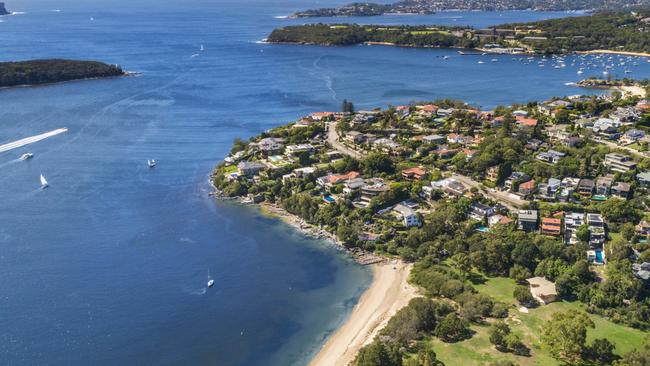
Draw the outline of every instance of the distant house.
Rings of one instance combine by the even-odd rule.
[[[578,193],[583,196],[589,197],[593,194],[595,185],[595,183],[593,180],[584,178],[585,179],[580,179],[580,181],[577,188]]]
[[[536,184],[535,180],[530,180],[528,181],[520,184],[518,190],[519,194],[523,196],[528,196],[532,194],[536,191]]]
[[[561,219],[557,218],[543,218],[541,222],[541,232],[543,235],[554,236],[560,236],[562,231],[562,224]]]
[[[486,179],[490,181],[495,182],[498,180],[499,172],[500,169],[498,165],[494,165],[496,166],[489,167],[486,171]]]
[[[326,187],[330,187],[334,185],[338,184],[351,179],[354,179],[360,176],[360,173],[355,171],[351,171],[341,175],[331,174],[321,177],[317,178],[316,181],[320,186]]]
[[[441,135],[428,135],[422,137],[422,141],[429,144],[441,144],[445,142],[446,141],[446,137]]]
[[[524,182],[526,182],[530,180],[529,176],[522,172],[514,172],[505,180],[504,184],[504,188],[507,190],[512,190],[520,184]]]
[[[522,116],[516,116],[516,122],[519,127],[522,127],[533,128],[537,126],[538,120],[533,118],[529,118]]]
[[[620,142],[624,144],[631,144],[642,139],[644,136],[645,138],[645,132],[641,130],[637,129],[631,129],[627,131],[620,137]]]
[[[636,164],[631,157],[617,153],[610,153],[605,155],[605,159],[603,164],[611,170],[617,172],[624,173],[628,171],[636,168]]]
[[[334,113],[332,112],[315,112],[310,115],[310,118],[315,121],[329,120],[333,119],[334,115]]]
[[[505,225],[507,225],[513,222],[513,220],[507,216],[502,215],[498,214],[497,214],[490,216],[488,219],[488,225],[491,227],[498,224]]]
[[[403,204],[398,204],[392,209],[396,212],[402,217],[403,222],[406,227],[416,227],[421,225],[421,222],[416,212],[411,208]]]
[[[518,213],[518,229],[528,232],[536,231],[538,226],[538,210],[520,210]]]
[[[597,179],[595,185],[596,195],[601,196],[609,196],[614,178],[611,174],[606,176],[602,176],[598,178]]]
[[[538,154],[536,158],[541,161],[546,162],[551,164],[555,164],[559,162],[561,158],[565,157],[566,155],[565,153],[556,151],[554,150],[550,150],[546,152],[541,152]]]
[[[650,237],[650,222],[645,221],[641,221],[640,223],[635,226],[635,233],[640,240],[648,240]]]
[[[645,281],[646,281],[650,280],[650,262],[644,262],[640,264],[636,263],[632,265],[632,269],[636,277],[637,277]]]
[[[538,186],[538,197],[544,200],[551,201],[555,200],[557,196],[557,193],[561,186],[561,180],[553,178],[549,178],[548,183],[543,183]]]
[[[640,187],[645,188],[650,188],[650,172],[641,172],[636,175],[636,177]]]
[[[240,175],[250,177],[258,174],[262,170],[268,168],[263,163],[257,162],[241,161],[237,166]]]
[[[576,234],[577,231],[585,222],[583,213],[569,212],[565,213],[564,222],[564,235],[566,244],[576,244],[578,241]]]
[[[619,182],[611,188],[611,194],[615,196],[621,198],[626,199],[630,196],[629,195],[631,189],[631,185],[628,183],[623,182]]]
[[[477,202],[475,202],[470,205],[470,211],[469,216],[474,219],[481,221],[490,216],[494,214],[494,208],[484,204]]]
[[[269,137],[260,140],[257,144],[257,146],[261,152],[262,152],[266,155],[275,155],[281,153],[284,147],[284,139],[278,138]]]
[[[348,132],[347,132],[344,138],[347,141],[354,144],[358,144],[362,143],[366,140],[366,136],[362,133],[358,131],[350,131]]]
[[[426,177],[427,173],[425,169],[422,167],[415,167],[411,168],[403,169],[402,173],[402,177],[406,179],[413,180],[420,180]]]
[[[549,281],[543,277],[534,277],[526,280],[530,286],[530,291],[533,297],[541,303],[544,304],[548,304],[555,301],[557,297],[557,293],[555,284],[553,282]]]

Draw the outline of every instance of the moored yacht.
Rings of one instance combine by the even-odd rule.
[[[35,155],[32,153],[26,153],[20,156],[20,160],[26,160],[30,159]]]

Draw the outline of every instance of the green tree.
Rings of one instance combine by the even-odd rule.
[[[365,174],[372,175],[380,173],[385,173],[390,174],[394,172],[395,168],[394,164],[390,157],[386,154],[377,152],[373,152],[366,157],[362,162],[362,166]]]
[[[554,313],[551,319],[544,324],[542,328],[541,337],[542,342],[548,347],[551,353],[556,359],[569,363],[574,363],[582,361],[582,353],[586,345],[587,329],[596,327],[593,322],[585,313],[573,309],[566,312],[562,312]]]
[[[397,351],[386,345],[383,342],[375,341],[373,343],[360,349],[358,354],[352,364],[355,366],[401,366],[401,356]]]
[[[532,295],[528,287],[524,286],[517,286],[513,293],[514,298],[522,305],[528,307],[533,307],[538,305],[537,301]]]
[[[435,330],[435,335],[439,338],[445,342],[456,342],[466,338],[470,335],[470,331],[467,325],[466,321],[460,318],[454,313],[448,314],[440,321]]]

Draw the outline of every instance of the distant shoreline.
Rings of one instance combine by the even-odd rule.
[[[649,57],[650,57],[650,53],[637,52],[625,51],[618,51],[612,50],[596,49],[598,50],[582,51],[577,51],[574,53],[581,54],[613,54],[630,56]]]
[[[95,80],[112,79],[134,76],[139,76],[143,74],[139,72],[125,72],[121,75],[110,76],[102,77],[93,77],[76,79],[61,81],[45,83],[31,84],[24,84],[8,86],[0,86],[0,91],[11,89],[26,88],[35,88],[52,86],[62,84]]]

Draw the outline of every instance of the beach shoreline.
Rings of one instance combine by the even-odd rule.
[[[346,366],[353,361],[360,349],[370,343],[396,312],[408,304],[410,300],[418,295],[417,289],[408,282],[412,268],[412,264],[359,250],[350,250],[343,245],[334,234],[306,223],[299,217],[288,212],[278,205],[266,202],[255,204],[262,213],[279,219],[308,236],[327,240],[340,250],[345,251],[354,257],[357,263],[372,266],[373,277],[370,285],[363,293],[347,319],[328,338],[309,363],[310,366]],[[249,203],[239,198],[232,199],[241,204]],[[211,180],[210,185],[215,188]]]
[[[311,366],[345,366],[352,362],[361,348],[368,345],[396,312],[408,304],[410,300],[417,296],[417,290],[408,281],[412,265],[394,259],[393,263],[373,264],[373,279],[369,288],[362,294],[347,320],[341,325],[335,333],[331,335],[309,364]]]
[[[623,51],[610,50],[596,49],[598,50],[580,51],[579,51],[575,53],[582,54],[613,54],[629,56],[650,57],[650,53],[637,52]]]

